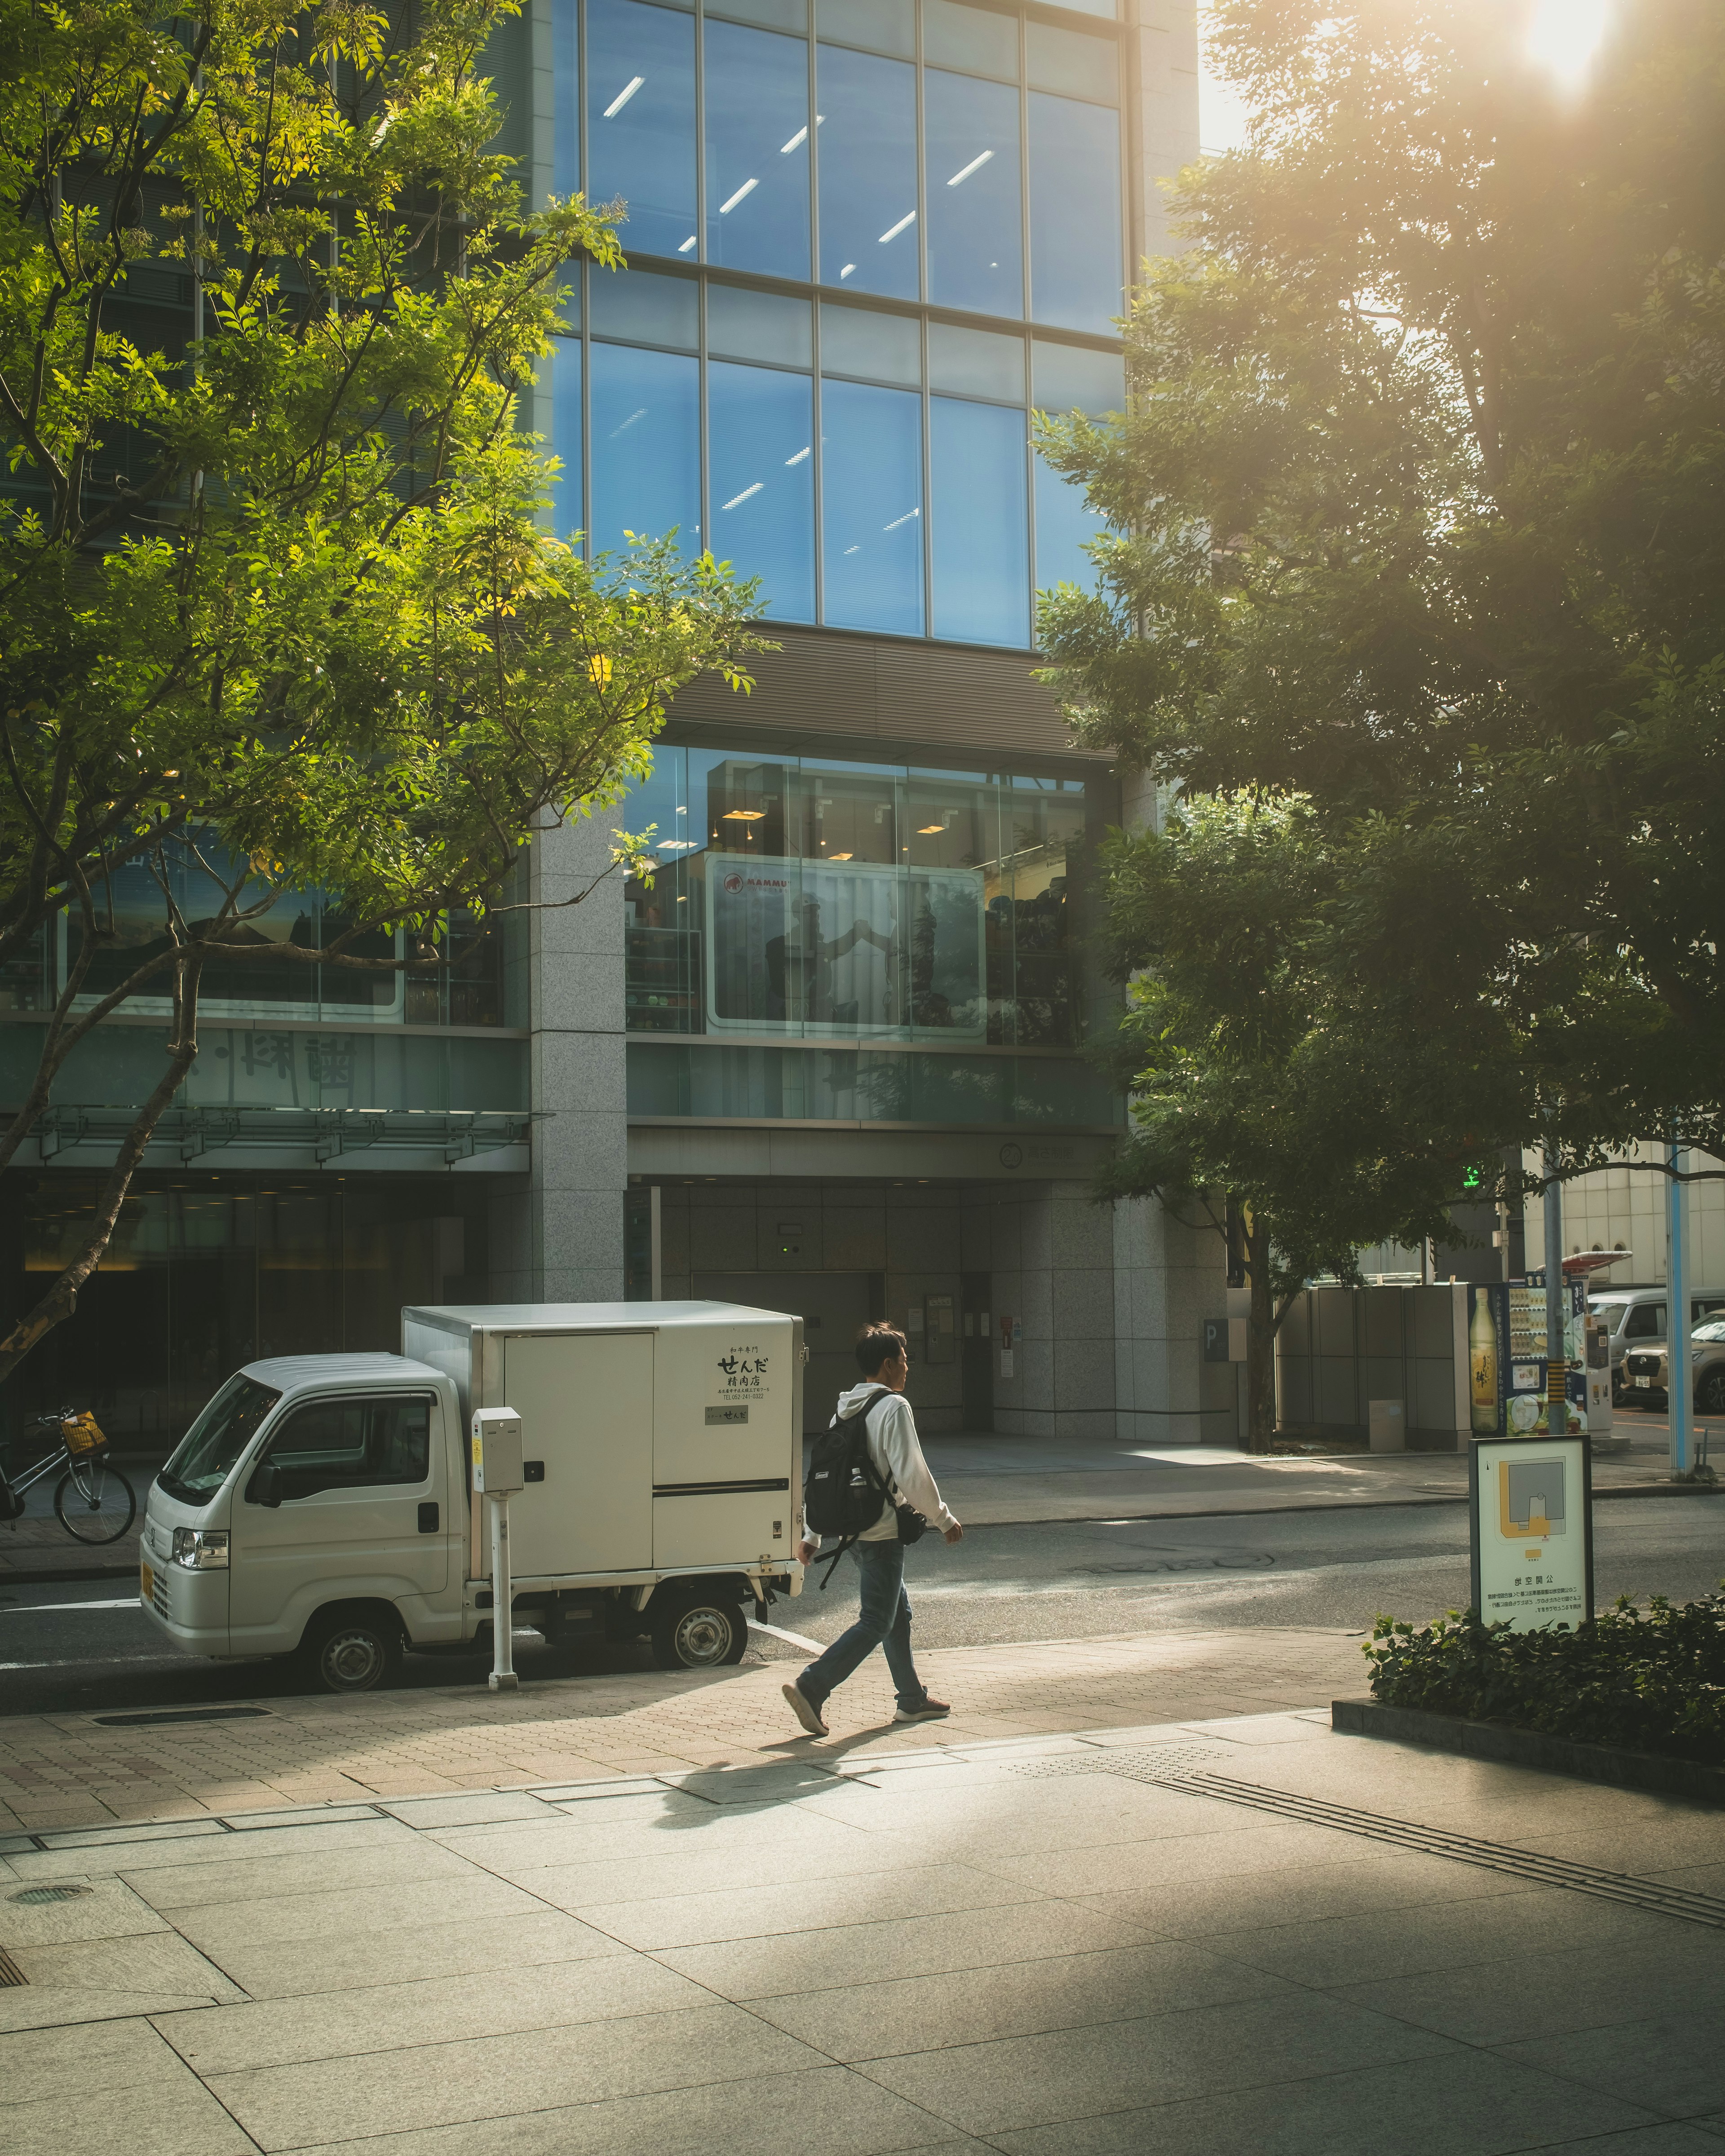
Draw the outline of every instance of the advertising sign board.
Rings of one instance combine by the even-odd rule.
[[[1593,1614],[1593,1563],[1589,1443],[1584,1436],[1478,1439],[1470,1449],[1471,1604],[1485,1623],[1506,1622],[1515,1630],[1529,1630],[1558,1624],[1578,1625]]]
[[[1468,1333],[1471,1428],[1475,1435],[1525,1435],[1547,1432],[1547,1342],[1543,1286],[1493,1282],[1470,1286]],[[1566,1281],[1568,1432],[1575,1435],[1589,1429],[1584,1338],[1588,1295],[1583,1279]]]

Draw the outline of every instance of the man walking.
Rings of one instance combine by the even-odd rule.
[[[847,1416],[873,1395],[866,1416],[865,1439],[869,1458],[887,1488],[880,1517],[859,1534],[850,1552],[861,1572],[858,1620],[783,1691],[803,1728],[812,1736],[829,1734],[823,1712],[825,1702],[877,1645],[883,1645],[896,1695],[896,1722],[940,1719],[950,1712],[949,1704],[932,1699],[916,1674],[911,1648],[911,1609],[903,1586],[904,1544],[900,1538],[896,1500],[920,1511],[951,1545],[962,1539],[963,1527],[942,1499],[924,1459],[905,1391],[910,1371],[906,1336],[883,1322],[865,1328],[855,1351],[864,1381],[841,1394],[836,1412]],[[818,1546],[804,1527],[797,1556],[805,1566],[814,1562]]]

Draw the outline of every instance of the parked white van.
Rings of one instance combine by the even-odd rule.
[[[512,1611],[550,1639],[649,1637],[661,1666],[701,1668],[737,1662],[747,1642],[744,1605],[800,1592],[803,1571],[793,1555],[801,1492],[802,1321],[798,1317],[713,1301],[412,1308],[403,1312],[403,1354],[313,1355],[259,1360],[234,1374],[208,1404],[150,1488],[141,1544],[141,1598],[160,1629],[186,1651],[219,1659],[300,1654],[329,1691],[360,1692],[392,1677],[405,1650],[459,1650],[493,1622],[485,1501],[472,1496],[468,1429],[475,1409],[509,1406],[523,1421],[525,1487],[510,1501]]]

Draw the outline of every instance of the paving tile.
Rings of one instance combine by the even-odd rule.
[[[1717,2112],[1725,2102],[1725,2044],[1721,2043],[1720,1993],[1716,1986],[1709,2000],[1696,2002],[1691,2010],[1564,2035],[1529,2040],[1502,2046],[1501,2055],[1615,2094],[1672,2118],[1700,2117]]]
[[[762,1999],[753,2001],[754,2012],[833,2058],[847,2063],[1189,2009],[1264,1997],[1295,1987],[1185,1944],[1151,1944]]]
[[[211,2009],[216,2002],[212,1996],[130,1991],[113,1988],[89,1989],[64,1986],[43,1988],[28,1984],[0,1988],[0,2034],[72,2027],[94,2023]]]
[[[655,1815],[604,1821],[558,1817],[550,1825],[471,1833],[449,1833],[438,1837],[449,1850],[501,1875],[527,1882],[536,1871],[588,1866],[598,1871],[682,1856],[734,1852],[739,1860],[801,1855],[816,1862],[855,1858],[860,1863],[880,1861],[880,1852],[855,1826],[815,1815],[801,1806],[732,1810],[677,1799]]]
[[[1356,1861],[1196,1879],[1105,1896],[1082,1898],[1072,1904],[1103,1910],[1141,1924],[1158,1937],[1224,1938],[1237,1932],[1268,1932],[1273,1928],[1436,1903],[1497,1899],[1534,1891],[1528,1881],[1512,1875],[1409,1852],[1362,1854]]]
[[[915,2149],[927,2156],[971,2156],[984,2145],[954,2133],[949,2125],[841,2067],[828,2066],[809,2071],[723,2082],[694,2088],[550,2108],[538,2112],[381,2135],[305,2148],[301,2156],[713,2156],[713,2151],[746,2149],[756,2156],[893,2156]]]
[[[366,2134],[387,2119],[397,2130],[486,2118],[670,2089],[697,2089],[711,2082],[803,2071],[828,2062],[740,2008],[713,2006],[563,2029],[552,2044],[536,2030],[211,2076],[211,2089],[264,2150],[280,2150]]]
[[[4,2118],[6,2156],[116,2156],[115,2152],[146,2146],[151,2156],[256,2156],[256,2146],[197,2079],[176,2061],[174,2075],[149,2083],[146,2096],[137,2091],[86,2090],[70,2076],[53,2097],[27,2102],[8,2102]],[[94,2037],[80,2034],[79,2041],[88,2051],[106,2043],[113,2032],[105,2027]]]
[[[1671,1935],[1676,1920],[1563,1889],[1543,1888],[1521,1894],[1449,1903],[1428,1903],[1322,1922],[1291,1924],[1255,1934],[1235,1933],[1228,1950],[1244,1960],[1307,1983],[1325,1986],[1394,1979],[1520,1955],[1529,1946],[1625,1952],[1653,1946]]]
[[[262,1855],[253,1861],[170,1867],[126,1875],[142,1899],[163,1913],[309,1893],[346,1892],[475,1876],[462,1859],[431,1841],[408,1833],[387,1845],[345,1850],[316,1850]]]
[[[0,1897],[0,1947],[14,1949],[40,1945],[104,1939],[169,1930],[166,1920],[118,1879],[89,1876],[61,1866],[49,1879],[33,1879]],[[38,1904],[18,1902],[16,1896],[52,1883],[85,1887],[90,1890],[66,1901]]]
[[[1005,2132],[1236,2088],[1260,2087],[1429,2055],[1458,2053],[1443,2040],[1317,1994],[1296,1994],[880,2060],[855,2069],[973,2134],[992,2138]]]
[[[1717,2156],[1719,2143],[1717,2131],[1682,2123],[1666,2123],[1556,2143],[1538,2143],[1539,2156]]]
[[[987,1817],[988,1860],[1038,1852],[1158,1840],[1194,1833],[1225,1832],[1239,1816],[1231,1822],[1216,1803],[1100,1773],[1045,1780],[987,1780],[939,1792],[911,1790],[899,1784],[855,1787],[809,1799],[803,1809],[868,1831],[916,1834],[937,1846],[961,1847],[974,1835],[974,1822]],[[970,1861],[983,1861],[983,1853],[972,1849]]]
[[[381,1802],[379,1809],[419,1830],[474,1825],[490,1825],[515,1820],[544,1821],[551,1809],[541,1799],[527,1791],[486,1790],[466,1794],[417,1798]]]
[[[166,1931],[86,1942],[15,1949],[15,1956],[31,1988],[75,1989],[80,1992],[167,1993],[208,1997],[226,2004],[239,2001],[244,1994],[218,1968],[175,1933]]]
[[[447,1878],[345,1891],[307,1892],[272,1898],[198,1906],[177,1912],[177,1925],[182,1934],[226,1967],[225,1951],[301,1939],[317,1939],[330,1944],[344,1936],[362,1938],[385,1929],[543,1912],[546,1904],[506,1882],[462,1866],[460,1874]]]
[[[745,1938],[777,1940],[784,1934],[926,1913],[979,1909],[1046,1898],[1030,1887],[1012,1884],[960,1864],[880,1872],[878,1869],[814,1883],[809,1881],[583,1907],[583,1920],[645,1952]]]
[[[91,1876],[103,1873],[140,1877],[151,1871],[219,1866],[233,1863],[249,1863],[270,1856],[355,1850],[405,1841],[405,1830],[396,1822],[368,1816],[365,1820],[324,1825],[272,1827],[243,1832],[223,1832],[192,1838],[177,1835],[142,1842],[116,1842],[87,1845],[77,1851],[76,1863]],[[43,1852],[32,1861],[33,1869],[47,1876],[55,1860]],[[58,1860],[62,1866],[69,1860],[63,1856]]]
[[[1091,1896],[1157,1887],[1174,1881],[1358,1861],[1359,1841],[1332,1830],[1282,1823],[1255,1824],[1259,1816],[1218,1802],[1213,1807],[1218,1820],[1209,1830],[1154,1840],[1132,1841],[1064,1852],[1056,1850],[992,1860],[983,1852],[978,1859],[1004,1879],[1019,1879],[1043,1893]]]
[[[1623,2103],[1488,2056],[1451,2055],[1209,2095],[1161,2106],[1002,2134],[994,2143],[1007,2156],[1507,2156],[1507,2152],[1547,2148],[1548,2136],[1600,2133],[1607,2138],[1585,2145],[1610,2149],[1620,2137],[1626,2143],[1621,2156],[1635,2156],[1633,2128],[1645,2115]],[[1621,2138],[1609,2130],[1626,2126],[1633,2130]]]
[[[169,2042],[202,2076],[307,2061],[335,2058],[527,2030],[553,2030],[592,2021],[712,2005],[712,1995],[698,1984],[642,1956],[502,1969],[345,1990],[330,1994],[241,2005],[203,2020],[163,2029]]]
[[[1680,2015],[1687,2010],[1725,2024],[1725,1958],[1717,1936],[1697,1929],[1684,1936],[1673,1926],[1670,1935],[1650,1948],[1512,1955],[1397,1979],[1391,1992],[1380,1983],[1338,1988],[1334,1994],[1472,2045],[1501,2045],[1644,2020],[1649,2013]]]
[[[177,2079],[182,2071],[177,2056],[146,2020],[131,2019],[107,2026],[94,2042],[73,2028],[22,2031],[0,2036],[0,2086],[9,2105],[49,2100],[73,2091],[90,2093],[138,2088],[156,2081]]]
[[[754,1939],[662,1950],[655,1958],[729,1999],[747,2000],[1068,1955],[1142,1943],[1139,1928],[1066,1902],[1049,1900],[788,1933],[777,1938],[768,1958]]]
[[[907,1868],[938,1855],[911,1836],[882,1844],[880,1838],[823,1822],[831,1841],[815,1841],[792,1835],[779,1846],[769,1837],[745,1846],[675,1845],[653,1856],[496,1871],[552,1906],[578,1913],[594,1905],[656,1901],[730,1889],[781,1887],[817,1895],[829,1882],[847,1876],[877,1874],[884,1866]]]

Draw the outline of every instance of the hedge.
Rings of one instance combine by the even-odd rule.
[[[1505,1624],[1482,1625],[1475,1611],[1450,1611],[1430,1625],[1417,1626],[1379,1615],[1364,1652],[1372,1665],[1369,1689],[1382,1703],[1455,1716],[1633,1750],[1725,1765],[1725,1592],[1678,1605],[1655,1595],[1643,1609],[1625,1596],[1585,1625],[1514,1632]]]

